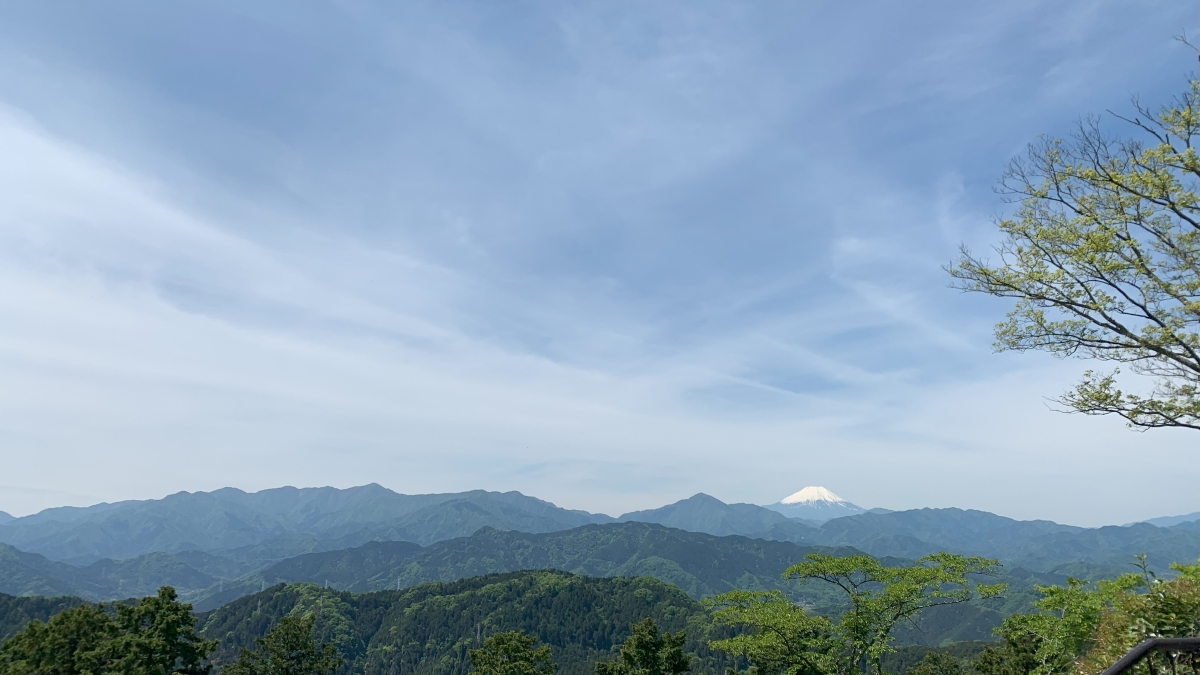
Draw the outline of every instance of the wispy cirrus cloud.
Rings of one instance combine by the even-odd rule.
[[[656,505],[702,490],[726,499],[769,502],[806,484],[825,484],[858,503],[894,507],[955,505],[1092,524],[1191,510],[1188,437],[1117,432],[1113,423],[1048,413],[1043,398],[1067,387],[1082,364],[989,352],[989,330],[1004,304],[953,293],[941,268],[961,240],[986,247],[997,203],[989,188],[1002,163],[1038,132],[1060,132],[1079,113],[1115,106],[1135,89],[1149,98],[1175,89],[1191,61],[1170,42],[1187,12],[1115,3],[896,6],[683,4],[630,7],[534,3],[508,8],[473,2],[398,5],[358,2],[322,7],[271,4],[110,5],[104,13],[60,15],[40,6],[7,7],[0,25],[0,438],[6,477],[0,507],[18,514],[45,505],[39,489],[119,499],[190,489],[380,482],[399,490],[519,489],[573,507],[616,512]],[[1095,495],[1126,480],[1121,463],[1144,456],[1185,467],[1162,479],[1176,482],[1136,505],[1099,503]]]

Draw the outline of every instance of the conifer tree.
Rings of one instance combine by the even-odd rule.
[[[302,616],[290,616],[282,618],[265,636],[256,639],[258,651],[242,650],[237,661],[222,671],[222,675],[326,675],[334,673],[342,664],[342,658],[336,646],[328,643],[318,644],[314,634],[314,617],[309,614]]]
[[[682,652],[686,634],[682,631],[677,633],[661,632],[652,618],[648,617],[642,621],[631,625],[631,634],[621,647],[619,659],[613,661],[596,663],[596,675],[679,675],[690,670],[690,658]]]

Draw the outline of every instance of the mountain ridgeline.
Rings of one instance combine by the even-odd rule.
[[[243,558],[249,549],[261,559],[271,556],[283,558],[316,550],[333,550],[376,540],[403,540],[424,544],[467,535],[484,526],[543,533],[599,522],[613,522],[608,516],[570,510],[515,492],[502,493],[479,491],[451,494],[403,495],[374,484],[342,490],[331,488],[280,488],[250,493],[228,487],[214,492],[178,493],[159,500],[121,502],[82,508],[68,507],[49,509],[33,515],[0,522],[0,542],[56,560],[86,564],[102,558],[126,559],[153,552],[203,551],[224,553],[226,558]]]
[[[956,619],[968,634],[995,624],[997,616],[1028,602],[1022,591],[1035,583],[1060,583],[1066,575],[1098,579],[1128,571],[1135,555],[1145,553],[1153,569],[1200,558],[1200,523],[1189,518],[1160,527],[1148,523],[1089,529],[1042,521],[1018,521],[984,512],[956,509],[861,512],[816,523],[750,504],[727,504],[703,493],[658,509],[628,513],[617,518],[566,509],[517,493],[476,492],[409,496],[372,485],[347,490],[282,488],[250,494],[234,489],[172,495],[166,499],[49,510],[0,524],[0,593],[49,596],[69,595],[95,601],[147,595],[168,584],[200,608],[212,608],[280,582],[310,582],[355,592],[405,588],[428,581],[449,581],[492,573],[553,568],[596,577],[647,576],[674,584],[696,599],[738,588],[783,590],[812,606],[825,606],[820,591],[785,586],[778,574],[811,551],[860,552],[907,561],[940,550],[999,558],[1005,565],[1017,598],[1003,607],[976,606],[981,615]],[[839,500],[821,489],[807,489],[789,498],[796,505]]]

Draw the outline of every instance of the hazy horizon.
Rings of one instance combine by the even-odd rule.
[[[167,498],[176,494],[193,494],[199,492],[213,492],[211,491],[180,491],[178,492],[144,499],[126,500],[118,500],[118,502],[99,502],[88,504],[67,504],[47,507],[38,510],[25,513],[16,513],[0,508],[0,512],[19,518],[55,508],[85,508],[93,506],[100,506],[127,501],[154,501]],[[294,489],[301,490],[330,488],[339,489],[349,489],[365,487],[375,485],[391,490],[388,486],[373,482],[339,488],[327,485],[298,486],[292,485],[283,485],[251,491],[242,490],[251,494],[258,492],[279,489]],[[1107,523],[1096,525],[1085,525],[1084,527],[1122,526],[1157,518],[1187,516],[1197,512],[1160,514],[1144,519],[1122,523]],[[724,499],[719,496],[702,491],[673,499],[660,505],[648,507],[652,509],[672,504],[702,494],[707,494],[728,504],[741,503],[748,503]],[[589,511],[591,513],[616,518],[634,511],[617,512]],[[871,504],[873,505],[853,504],[867,510],[880,509],[896,511],[899,509],[890,509],[885,505]],[[1045,518],[1018,518],[1001,513],[995,514],[1017,520],[1050,520]],[[754,504],[763,507],[779,503],[783,498],[778,500]],[[927,508],[962,508],[960,507],[919,507],[912,507],[916,509]],[[542,499],[538,495],[521,492],[527,496]],[[241,489],[231,486],[227,486],[219,489]],[[554,505],[565,508],[574,508],[561,504]],[[1078,525],[1077,523],[1061,522],[1066,525]],[[429,493],[399,493],[403,494],[431,494]],[[493,490],[492,492],[507,492],[505,491]],[[852,504],[853,500],[843,500]],[[468,489],[460,492],[468,492],[472,490]]]

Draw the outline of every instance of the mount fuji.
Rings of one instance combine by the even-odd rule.
[[[821,523],[835,518],[863,513],[867,510],[839,497],[824,487],[808,486],[776,503],[764,507],[792,518],[798,518]]]

